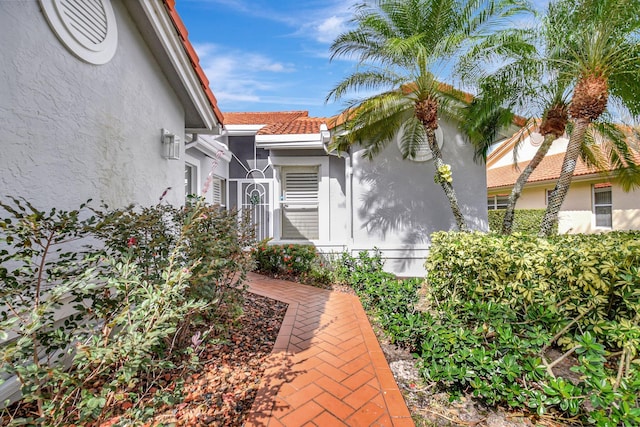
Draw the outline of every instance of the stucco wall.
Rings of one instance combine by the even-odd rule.
[[[600,178],[585,181],[574,180],[559,213],[558,233],[591,233],[604,231],[608,229],[596,228],[593,212],[593,185],[607,180]],[[626,193],[612,180],[612,230],[640,230],[640,190],[636,190]],[[544,185],[531,186],[524,189],[521,196],[516,205],[516,209],[546,209],[546,190],[552,190],[555,182]],[[489,196],[496,194],[508,194],[511,190],[490,190]]]
[[[370,161],[362,157],[362,149],[354,150],[353,157],[354,251],[379,247],[387,259],[386,268],[399,274],[420,276],[424,274],[423,263],[428,253],[429,235],[436,231],[457,229],[447,198],[439,184],[434,183],[434,161],[418,162],[403,160],[396,143],[392,141],[384,151]],[[442,122],[444,141],[442,149],[444,161],[451,165],[455,188],[460,206],[471,229],[487,230],[486,187],[486,175],[484,165],[473,162],[473,149],[451,125]]]
[[[329,223],[330,229],[330,243],[334,244],[345,245],[348,243],[348,227],[349,217],[347,209],[347,201],[346,196],[347,190],[345,178],[345,158],[330,156],[329,157],[330,198],[329,196],[330,208],[330,219]]]
[[[166,187],[172,187],[165,199],[172,203],[182,203],[184,195],[184,163],[161,158],[160,132],[163,127],[177,134],[184,141],[184,111],[120,0],[112,0],[118,28],[118,47],[114,57],[109,63],[99,66],[88,64],[76,58],[59,42],[40,11],[37,0],[15,2],[0,1],[0,58],[0,140],[3,150],[0,160],[0,195],[21,195],[42,208],[53,206],[67,209],[74,208],[87,199],[102,200],[113,207],[134,203],[147,204],[156,203]]]
[[[524,140],[518,145],[517,156],[517,161],[520,162],[531,160],[534,156],[543,140],[543,136],[536,132],[529,135],[525,136]],[[566,152],[568,142],[568,138],[561,137],[553,142],[547,153],[547,156]],[[513,165],[514,160],[512,153],[508,153],[499,159],[495,163],[491,165],[491,168],[495,168]]]

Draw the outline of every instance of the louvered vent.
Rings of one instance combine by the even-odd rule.
[[[413,156],[407,156],[407,159],[418,162],[421,162],[429,160],[432,158],[432,153],[428,146],[427,140],[421,142],[419,146],[417,147]],[[402,154],[408,151],[408,148],[403,147],[405,142],[402,139],[404,133],[402,129],[401,129],[396,137],[397,144],[399,149]],[[438,127],[435,132],[436,136],[436,140],[440,148],[443,144],[443,133],[441,127]]]
[[[43,11],[50,25],[58,37],[69,50],[81,59],[93,64],[104,64],[111,60],[117,47],[117,31],[115,17],[110,0],[40,0]]]
[[[106,39],[107,33],[107,19],[102,0],[61,0],[59,3],[61,11],[63,15],[63,21],[76,40],[85,45],[97,45],[101,43]]]

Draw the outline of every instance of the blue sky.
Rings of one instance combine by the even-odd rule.
[[[344,106],[340,103],[325,104],[324,100],[330,90],[353,70],[354,63],[343,59],[329,60],[329,46],[336,36],[347,29],[348,21],[351,17],[351,7],[357,0],[177,0],[176,7],[189,32],[189,37],[199,56],[201,65],[208,77],[213,91],[223,112],[242,111],[273,111],[306,110],[314,117],[327,117],[338,113]],[[546,4],[549,0],[536,0],[538,6]]]

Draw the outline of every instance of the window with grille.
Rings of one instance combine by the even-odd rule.
[[[507,195],[495,195],[493,196],[489,196],[488,199],[488,209],[491,210],[496,210],[500,209],[503,210],[507,208],[508,204],[508,200],[509,196]]]
[[[595,217],[595,226],[602,228],[612,228],[612,193],[610,184],[599,184],[594,186],[593,191],[593,209]]]
[[[317,168],[283,168],[282,175],[282,239],[299,239],[314,240],[319,238],[318,197],[318,172]]]

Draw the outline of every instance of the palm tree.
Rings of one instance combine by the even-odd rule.
[[[558,218],[558,213],[570,186],[578,157],[582,151],[589,127],[604,115],[610,100],[614,100],[619,108],[625,109],[634,116],[640,115],[640,46],[638,42],[640,27],[640,0],[558,0],[549,7],[549,19],[561,19],[566,23],[565,30],[556,34],[553,41],[558,48],[548,60],[560,73],[560,77],[576,82],[568,110],[572,124],[572,129],[560,176],[552,193],[539,232],[540,237],[549,235]],[[617,155],[623,163],[633,164],[633,153],[623,147]]]
[[[559,78],[557,71],[552,68],[550,63],[543,60],[547,54],[555,50],[552,40],[556,33],[565,29],[557,27],[559,20],[542,19],[538,25],[527,28],[510,28],[493,34],[474,47],[461,64],[460,71],[464,80],[473,82],[480,87],[480,93],[470,106],[465,126],[471,129],[471,139],[476,148],[476,157],[485,160],[489,145],[493,142],[484,131],[488,123],[494,123],[496,115],[504,119],[494,124],[499,129],[512,125],[513,111],[526,115],[535,115],[543,111],[541,120],[530,118],[518,133],[514,151],[514,162],[517,162],[517,154],[521,143],[536,129],[543,137],[543,141],[533,157],[521,172],[511,192],[503,220],[502,234],[510,234],[512,230],[516,204],[528,179],[546,155],[554,141],[563,135],[568,121],[567,100],[567,82]]]
[[[500,24],[500,20],[524,9],[524,3],[512,0],[379,0],[360,4],[356,7],[353,22],[357,28],[339,35],[330,48],[332,59],[343,56],[358,58],[358,69],[333,88],[326,99],[340,100],[349,92],[363,90],[380,92],[375,95],[350,102],[345,112],[345,133],[336,140],[334,146],[343,149],[355,143],[361,143],[370,159],[380,152],[397,134],[401,133],[400,145],[404,158],[414,156],[420,146],[427,145],[433,155],[436,181],[440,184],[448,200],[459,231],[467,231],[467,226],[457,200],[450,168],[444,161],[436,137],[439,116],[457,117],[460,109],[471,100],[469,96],[441,83],[438,74],[460,58],[460,54],[482,36],[488,34]]]

